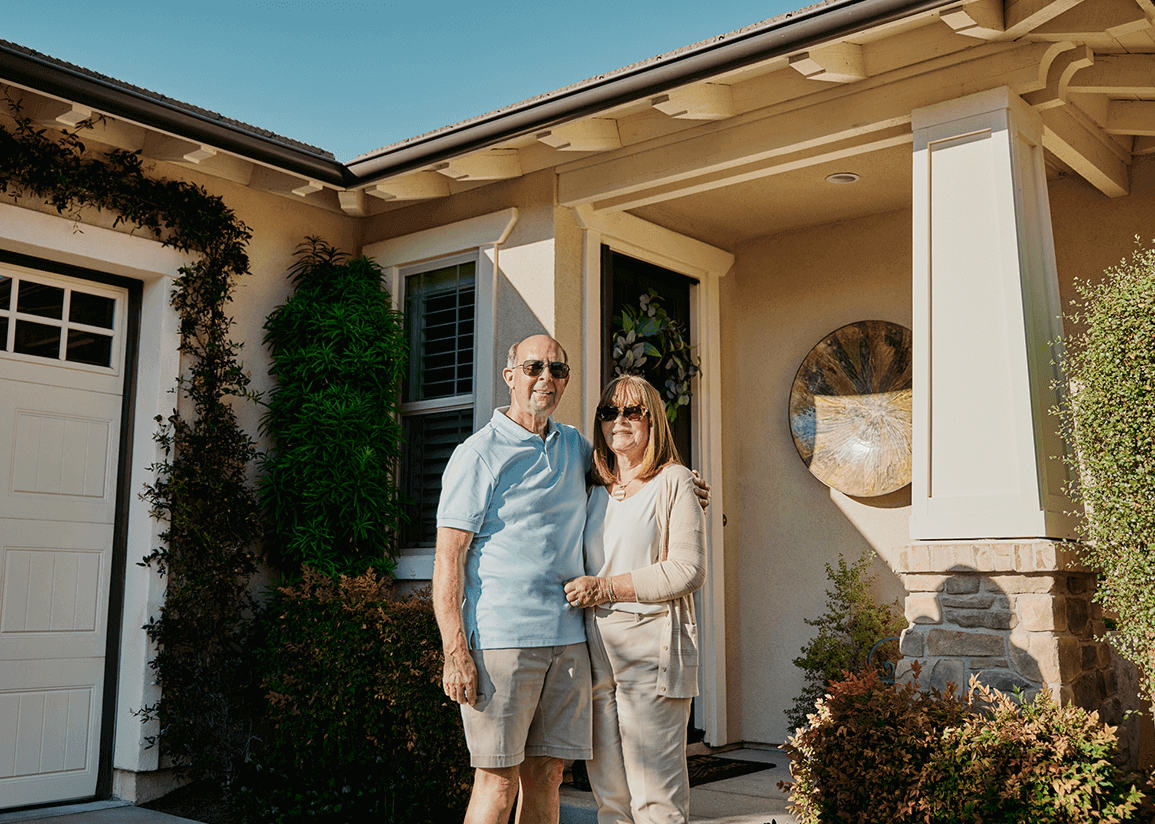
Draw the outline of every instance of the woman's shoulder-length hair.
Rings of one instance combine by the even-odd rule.
[[[626,374],[613,379],[603,390],[598,406],[611,405],[615,396],[620,391],[628,400],[627,405],[638,402],[646,411],[649,422],[649,438],[638,477],[645,481],[655,476],[667,465],[681,463],[670,425],[666,417],[664,404],[657,390],[641,376]],[[600,420],[595,419],[593,429],[593,454],[588,481],[593,485],[610,486],[615,480],[615,457],[604,437]]]

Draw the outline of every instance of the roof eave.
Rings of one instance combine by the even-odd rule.
[[[200,142],[240,156],[331,185],[343,187],[353,181],[345,165],[334,159],[285,144],[272,138],[246,130],[231,122],[223,122],[42,58],[11,49],[0,43],[0,78],[150,128]]]
[[[354,160],[345,167],[359,184],[419,169],[444,159],[491,146],[506,140],[589,115],[729,71],[805,49],[821,43],[906,17],[958,4],[960,0],[849,0],[813,9],[758,30],[739,34],[730,39],[706,43],[698,49],[670,55],[625,73],[540,98],[484,118]]]

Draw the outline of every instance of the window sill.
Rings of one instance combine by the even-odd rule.
[[[430,548],[403,549],[394,574],[395,578],[399,580],[414,580],[431,581],[433,574],[434,550]]]

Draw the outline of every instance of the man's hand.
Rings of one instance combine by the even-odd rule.
[[[709,506],[710,490],[710,485],[701,478],[697,470],[692,470],[693,478],[695,486],[695,492],[698,497],[698,501],[704,511]]]
[[[469,651],[461,610],[464,586],[464,561],[474,533],[440,526],[437,531],[432,590],[434,611],[442,641],[444,660],[442,683],[445,694],[457,703],[473,705],[477,699],[477,670]]]
[[[444,692],[450,698],[460,704],[474,705],[478,697],[477,690],[477,669],[468,651],[462,652],[446,652],[442,679]]]

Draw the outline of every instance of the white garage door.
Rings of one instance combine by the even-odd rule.
[[[121,288],[0,264],[0,808],[94,796],[97,781],[109,590],[116,498],[127,292]]]

